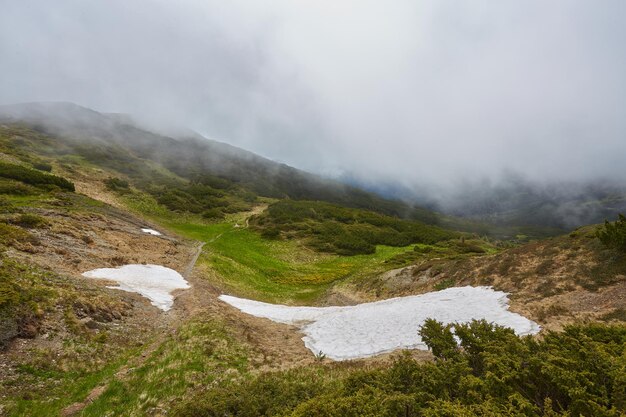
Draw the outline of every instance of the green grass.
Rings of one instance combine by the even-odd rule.
[[[186,324],[174,334],[168,336],[164,342],[152,353],[144,363],[132,370],[126,378],[117,378],[111,382],[101,396],[84,410],[82,416],[135,416],[154,415],[163,409],[169,409],[190,389],[200,389],[207,386],[219,384],[245,373],[248,367],[248,353],[245,346],[236,340],[224,324],[216,320],[196,320]]]
[[[39,369],[32,367],[21,367],[23,375],[30,374],[38,385],[47,387],[45,391],[27,391],[20,397],[15,397],[13,403],[8,408],[7,416],[46,417],[60,414],[61,410],[74,403],[85,399],[91,390],[112,378],[121,366],[130,358],[139,354],[139,349],[135,349],[121,356],[114,358],[103,368],[94,372],[48,372],[42,373]]]
[[[318,300],[333,283],[344,279],[371,276],[392,268],[386,261],[404,253],[412,251],[414,246],[401,247],[377,246],[375,253],[366,255],[346,256],[319,253],[306,247],[296,240],[275,240],[265,239],[257,232],[245,227],[246,213],[228,214],[222,222],[209,222],[196,215],[174,213],[159,205],[153,197],[141,192],[134,192],[121,197],[127,207],[138,214],[148,218],[184,237],[205,243],[202,254],[198,260],[198,266],[210,269],[205,276],[224,291],[232,294],[270,302],[310,304]],[[264,204],[275,200],[263,199]]]
[[[378,246],[375,253],[370,255],[341,256],[318,253],[304,247],[295,241],[280,241],[263,239],[259,234],[243,227],[235,228],[233,222],[229,221],[213,224],[167,221],[166,226],[189,238],[205,242],[203,253],[198,262],[213,269],[217,274],[217,279],[225,290],[239,295],[272,302],[286,302],[311,303],[321,296],[332,283],[345,278],[363,276],[383,271],[388,268],[383,262],[401,253],[412,250],[412,247],[399,248],[384,246]]]
[[[143,193],[135,192],[122,197],[127,206],[140,215],[145,216],[184,237],[206,243],[197,265],[206,270],[205,276],[226,293],[275,303],[312,304],[319,300],[330,287],[339,282],[353,282],[370,279],[388,270],[402,266],[420,259],[441,256],[472,256],[472,254],[459,254],[456,246],[443,242],[444,246],[421,244],[399,247],[377,245],[373,254],[346,256],[320,252],[310,248],[299,239],[266,239],[256,230],[244,227],[249,213],[236,213],[227,215],[225,220],[220,222],[209,222],[196,215],[172,213],[157,203],[155,199]],[[485,253],[496,251],[493,246],[483,241],[470,241],[481,246]],[[414,247],[431,250],[427,255],[415,250]],[[274,200],[262,201],[269,204]]]

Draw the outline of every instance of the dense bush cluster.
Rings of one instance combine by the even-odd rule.
[[[180,184],[176,188],[166,187],[150,187],[146,190],[154,196],[159,203],[171,210],[177,212],[187,212],[197,214],[201,214],[208,219],[223,218],[225,213],[233,213],[241,211],[249,210],[257,197],[237,189],[231,189],[227,191],[214,188],[208,185],[200,183],[190,183],[188,184]]]
[[[271,205],[265,213],[252,221],[265,237],[277,237],[280,232],[300,238],[308,238],[307,243],[317,250],[347,255],[365,254],[374,253],[377,244],[400,247],[416,243],[425,243],[429,244],[456,237],[459,234],[415,221],[409,221],[364,210],[343,207],[319,201],[304,201],[284,200]]]
[[[183,403],[175,413],[182,416],[358,416],[362,417],[407,416],[622,416],[626,411],[626,326],[578,325],[568,327],[562,332],[548,332],[543,339],[516,336],[512,330],[477,321],[463,325],[449,326],[430,320],[422,328],[421,335],[436,356],[435,362],[419,362],[405,355],[388,368],[352,370],[335,367],[315,367],[272,373],[208,389]],[[453,330],[460,343],[454,341]]]
[[[104,180],[104,181],[106,188],[113,191],[124,192],[128,190],[129,190],[130,185],[128,181],[115,177],[111,177]]]
[[[25,228],[39,228],[44,226],[48,224],[47,220],[43,217],[39,216],[35,214],[27,213],[22,213],[11,222],[15,224]]]
[[[618,220],[613,223],[606,221],[603,227],[598,230],[596,235],[604,245],[610,248],[620,250],[618,251],[626,252],[626,216],[619,214]]]
[[[49,163],[41,161],[38,161],[33,163],[33,167],[36,169],[47,172],[51,172],[52,170],[52,165]]]
[[[68,191],[75,191],[74,184],[64,178],[54,175],[48,174],[19,165],[2,162],[0,162],[0,177],[8,178],[20,181],[27,184],[38,186],[55,186]]]

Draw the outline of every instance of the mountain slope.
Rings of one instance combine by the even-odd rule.
[[[235,147],[196,135],[188,134],[174,138],[157,134],[137,127],[128,118],[100,113],[69,103],[30,103],[0,107],[0,122],[7,124],[18,123],[29,126],[57,141],[94,163],[104,163],[109,160],[116,164],[115,168],[132,173],[132,167],[124,166],[132,163],[132,156],[159,164],[181,177],[200,181],[207,180],[207,176],[225,179],[259,195],[270,197],[315,200],[321,200],[346,206],[371,210],[385,214],[418,220],[431,224],[438,223],[438,217],[435,213],[397,201],[388,200],[371,193],[333,181],[325,179],[267,159]]]
[[[560,329],[564,324],[585,320],[626,320],[626,256],[618,251],[605,247],[596,236],[597,226],[585,226],[565,235],[530,243],[494,253],[471,257],[445,256],[435,252],[423,257],[413,265],[363,280],[351,281],[338,285],[337,291],[344,295],[351,294],[360,300],[379,299],[426,292],[453,286],[471,285],[476,286],[487,285],[512,294],[511,301],[513,309],[549,328]]]
[[[245,182],[201,172],[173,171],[147,144],[186,145],[184,141],[112,124],[108,116],[86,112],[84,122],[79,130],[58,132],[32,121],[0,122],[0,343],[8,348],[0,354],[0,413],[11,416],[244,415],[347,415],[419,415],[423,412],[498,415],[512,408],[510,397],[538,415],[554,397],[565,411],[573,403],[586,406],[601,398],[607,409],[622,410],[621,393],[603,389],[607,384],[619,387],[622,381],[624,325],[573,327],[563,333],[543,333],[548,343],[515,337],[511,331],[472,324],[480,335],[480,345],[493,349],[487,359],[494,369],[481,367],[484,352],[458,356],[459,361],[433,360],[429,352],[395,353],[344,364],[331,363],[307,350],[295,328],[244,315],[218,301],[217,294],[226,293],[284,304],[339,305],[397,295],[414,294],[453,285],[492,285],[511,292],[512,308],[553,329],[576,319],[624,321],[624,258],[601,247],[591,228],[570,235],[503,250],[490,241],[366,210],[349,208],[326,202],[259,197]],[[182,273],[192,287],[177,294],[173,309],[165,314],[137,294],[109,288],[110,283],[87,280],[81,274],[91,268],[112,267],[130,263],[162,263]],[[541,384],[547,372],[602,381],[569,392],[570,380]],[[341,256],[346,249],[366,249],[357,256]],[[520,382],[518,392],[509,390],[511,377]],[[146,226],[161,231],[160,237],[142,231]],[[455,397],[464,404],[449,400],[451,380]],[[125,142],[126,132],[137,144],[132,147]],[[533,363],[531,370],[518,364]]]

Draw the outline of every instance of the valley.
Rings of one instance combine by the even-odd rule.
[[[599,226],[584,226],[564,235],[527,241],[499,239],[500,228],[454,218],[335,183],[221,145],[171,138],[116,122],[105,115],[72,107],[61,125],[56,111],[68,112],[65,104],[35,121],[10,114],[0,119],[0,345],[0,416],[321,415],[499,415],[508,407],[527,409],[529,416],[550,409],[559,414],[574,406],[584,415],[616,415],[624,409],[623,384],[626,296],[626,262],[624,256],[604,246],[595,233]],[[442,303],[438,296],[480,286],[510,294],[510,312],[542,327],[538,337],[519,337],[510,329],[458,317],[443,322],[429,321],[429,309],[406,325],[411,343],[394,345],[413,348],[419,331],[424,350],[385,348],[343,358],[308,351],[297,320],[278,323],[242,312],[217,298],[223,295],[294,307],[347,307],[399,297],[435,297],[433,307]],[[177,272],[177,284],[149,300],[133,291],[115,289],[115,281],[83,277],[87,271],[131,265],[143,270],[154,264]],[[574,376],[540,383],[565,360],[579,364],[567,370]],[[230,161],[217,169],[200,157],[186,166],[182,162],[203,151],[210,161]],[[375,322],[376,313],[369,319],[356,317],[366,330]],[[463,317],[494,319],[451,308]],[[360,339],[346,337],[347,350]],[[382,320],[379,329],[391,324]]]

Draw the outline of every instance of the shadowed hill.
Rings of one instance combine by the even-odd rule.
[[[126,163],[132,162],[131,156],[155,162],[182,177],[200,182],[212,180],[206,177],[216,177],[230,181],[259,195],[267,197],[325,201],[345,206],[373,210],[384,214],[436,224],[440,221],[436,213],[398,201],[384,199],[372,193],[313,175],[230,145],[205,138],[193,132],[187,132],[177,137],[166,136],[148,131],[134,124],[131,118],[117,114],[104,114],[70,103],[28,103],[0,107],[0,120],[4,123],[19,123],[33,128],[70,147],[77,153],[95,163],[106,163],[106,159]]]

